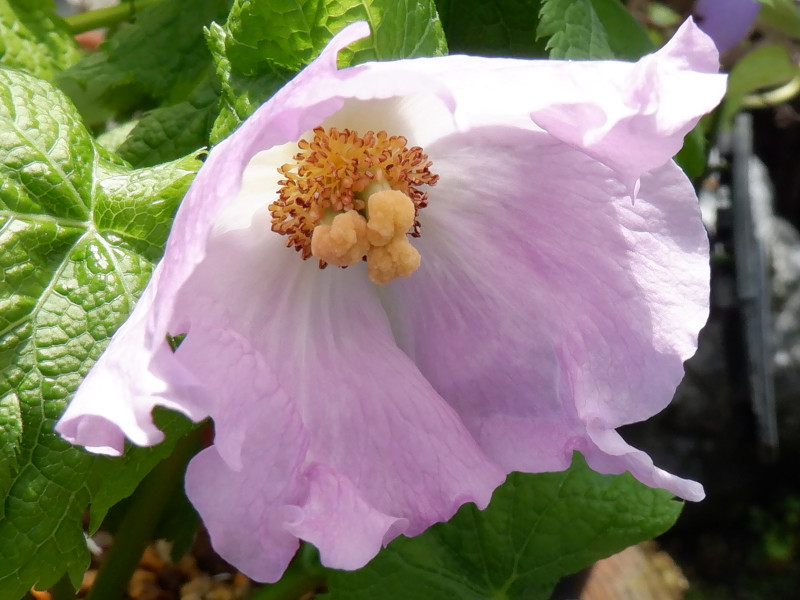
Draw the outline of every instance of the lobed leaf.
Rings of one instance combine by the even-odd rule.
[[[210,57],[204,41],[203,27],[213,20],[224,19],[231,0],[165,0],[136,13],[132,23],[123,27],[101,46],[100,51],[89,55],[62,75],[59,82],[69,90],[79,85],[83,102],[99,101],[119,112],[124,112],[147,102],[164,101],[175,103],[185,100],[203,78],[210,63]]]
[[[306,2],[276,2],[264,0],[235,0],[225,26],[213,25],[208,29],[208,38],[222,90],[221,111],[212,129],[211,142],[216,143],[228,134],[293,75],[315,58],[336,32],[356,20],[367,20],[371,26],[373,35],[341,53],[342,66],[372,60],[384,60],[445,54],[447,50],[444,35],[433,0],[310,0]]]
[[[790,50],[783,43],[766,43],[745,54],[733,67],[728,78],[728,88],[720,111],[719,120],[721,129],[728,129],[732,127],[734,117],[740,111],[748,96],[753,100],[757,100],[760,92],[765,93],[764,105],[769,105],[769,90],[790,85],[800,80],[800,70],[791,57]]]
[[[544,0],[537,30],[537,37],[548,37],[547,48],[552,59],[613,59],[614,54],[609,44],[608,35],[590,0]]]
[[[77,44],[70,34],[64,22],[53,13],[53,3],[48,0],[0,0],[0,65],[25,70],[34,75],[43,79],[52,80],[56,73],[77,62],[81,54]]]
[[[145,114],[133,127],[122,142],[118,146],[116,151],[118,155],[136,167],[155,165],[195,152],[209,143],[209,134],[219,111],[219,94],[213,80],[213,75],[209,74],[193,91],[186,100],[173,105],[159,107]]]
[[[635,60],[648,53],[654,51],[655,47],[646,29],[633,16],[620,0],[592,0],[592,6],[607,33],[610,48],[616,58],[626,60]]]
[[[0,477],[0,598],[18,598],[35,583],[41,589],[53,584],[67,571],[73,583],[78,584],[89,561],[81,518],[89,502],[94,502],[92,520],[95,527],[110,506],[131,492],[146,473],[173,448],[175,436],[189,428],[184,418],[169,414],[161,422],[169,434],[167,443],[154,448],[129,450],[122,460],[93,456],[64,442],[52,429],[80,381],[107,344],[114,331],[124,321],[149,278],[167,235],[170,218],[199,165],[193,156],[147,169],[134,169],[96,144],[65,96],[45,82],[16,70],[0,70],[0,261],[3,275],[0,279],[0,405],[2,467]]]
[[[225,45],[231,34],[225,28],[215,23],[207,29],[207,39],[215,64],[217,77],[221,85],[221,94],[218,114],[212,127],[210,135],[210,144],[216,144],[238,127],[258,106],[269,98],[287,81],[296,73],[287,68],[266,64],[257,75],[246,76],[238,73],[232,66],[225,53]]]
[[[296,72],[315,58],[335,33],[348,24],[358,20],[366,20],[371,24],[372,35],[354,46],[358,49],[342,62],[349,64],[371,60],[382,60],[444,54],[447,49],[435,5],[427,0],[371,0],[364,2],[325,0],[316,0],[305,2],[269,2],[262,0],[236,0],[229,15],[227,28],[231,35],[226,39],[225,54],[235,69],[243,75],[256,75],[264,66],[277,65]]]
[[[757,0],[763,4],[759,12],[759,21],[780,32],[794,38],[800,38],[800,14],[795,0]]]
[[[527,58],[546,57],[545,43],[534,34],[538,25],[541,0],[437,0],[437,7],[441,18],[450,52],[492,56]]]
[[[611,59],[635,60],[654,50],[654,45],[647,32],[619,0],[580,0],[576,2],[561,0],[544,0],[537,36],[550,38],[548,45],[551,58],[600,59]]]

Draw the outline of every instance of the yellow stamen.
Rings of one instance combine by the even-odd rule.
[[[394,238],[399,235],[404,237],[414,224],[416,212],[413,202],[404,194],[396,190],[386,190],[377,192],[368,197],[367,210],[369,218],[367,226],[367,238],[371,246],[383,246],[387,244]]]
[[[405,236],[420,237],[417,212],[427,205],[427,195],[417,188],[423,184],[434,185],[439,177],[429,171],[431,163],[419,147],[406,148],[407,140],[401,136],[390,136],[384,131],[368,132],[362,137],[350,130],[325,129],[314,129],[312,139],[298,142],[300,152],[294,156],[294,163],[283,165],[279,170],[283,177],[278,200],[269,206],[272,216],[272,230],[288,237],[287,246],[293,246],[306,259],[313,256],[319,259],[321,268],[329,264],[342,267],[351,266],[366,257],[369,277],[377,283],[387,283],[398,277],[408,276],[419,266],[420,256]]]
[[[367,256],[368,276],[375,284],[385,284],[402,277],[407,277],[417,270],[421,261],[420,253],[411,244],[405,234],[394,237],[387,245],[371,247]]]
[[[311,251],[312,255],[329,264],[340,267],[350,266],[361,261],[370,248],[367,230],[367,220],[355,210],[350,210],[334,217],[331,225],[319,225],[314,229],[311,241]]]

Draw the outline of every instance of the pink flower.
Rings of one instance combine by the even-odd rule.
[[[258,581],[277,581],[303,538],[318,547],[325,566],[358,569],[399,533],[412,536],[449,517],[466,501],[484,507],[509,471],[539,472],[565,469],[578,449],[593,468],[605,473],[632,472],[640,481],[698,501],[703,487],[657,469],[647,455],[627,445],[614,428],[648,418],[668,405],[708,313],[708,245],[691,183],[670,159],[701,114],[716,106],[726,87],[713,43],[688,21],[665,48],[635,63],[532,61],[455,56],[365,64],[337,71],[338,50],[369,34],[367,24],[355,23],[338,34],[318,58],[212,151],[178,211],[164,257],[133,313],[84,381],[56,429],[67,439],[98,453],[120,454],[126,437],[137,445],[153,445],[163,438],[150,417],[153,406],[166,406],[196,419],[213,418],[216,440],[190,463],[185,484],[221,555]],[[348,215],[314,247],[307,238],[338,213]],[[166,335],[188,335],[174,354]],[[350,267],[320,269],[318,259]]]

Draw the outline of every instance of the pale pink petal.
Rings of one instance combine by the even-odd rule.
[[[327,566],[352,569],[365,565],[390,539],[408,529],[408,519],[386,515],[365,500],[365,495],[343,471],[361,468],[361,462],[372,460],[372,455],[362,452],[346,458],[341,469],[325,449],[314,448],[315,431],[307,427],[296,405],[299,396],[289,398],[281,388],[268,389],[276,381],[263,356],[283,351],[291,361],[290,344],[277,345],[271,341],[279,332],[268,323],[250,325],[270,328],[269,336],[251,336],[270,348],[266,352],[239,334],[228,312],[213,305],[225,291],[236,294],[236,283],[232,287],[214,287],[210,296],[203,295],[196,304],[184,304],[187,310],[213,315],[216,325],[198,318],[192,332],[178,350],[177,357],[196,371],[201,384],[217,390],[218,409],[212,412],[216,428],[215,445],[192,460],[187,474],[186,491],[207,525],[216,550],[245,573],[260,581],[277,581],[298,547],[298,537],[316,544]],[[410,468],[423,468],[403,442],[405,423],[397,422],[391,432],[381,432],[373,451],[404,453]],[[383,483],[371,473],[358,482],[363,486],[380,485],[387,494],[400,495],[397,489],[408,485],[396,480]],[[373,424],[365,417],[363,423],[356,423],[348,438],[368,437]],[[293,338],[304,323],[291,321],[287,337]],[[482,483],[488,489],[481,501],[485,505],[496,481]],[[427,461],[439,454],[423,455],[432,448],[423,441],[420,451]],[[232,281],[244,281],[236,269]],[[314,364],[303,364],[304,369],[315,370]],[[311,406],[310,410],[325,410],[326,406]],[[258,314],[243,317],[259,321]],[[367,403],[380,402],[367,395]],[[332,400],[326,407],[334,408],[338,405]],[[349,395],[342,387],[338,389],[345,397]],[[294,382],[291,388],[309,381]],[[346,442],[338,439],[337,447]]]
[[[415,243],[423,258],[420,270],[413,277],[393,283],[384,298],[400,343],[440,394],[454,406],[486,452],[507,469],[534,472],[566,468],[574,449],[595,452],[597,432],[647,418],[665,408],[683,374],[683,363],[696,349],[696,333],[705,322],[708,306],[708,247],[691,184],[673,163],[643,177],[639,201],[632,205],[622,184],[606,166],[540,132],[490,128],[451,137],[428,147],[441,178],[430,194],[430,205],[420,216],[423,234]],[[650,485],[664,485],[668,482],[638,469],[635,473]],[[685,488],[675,485],[670,490],[681,494]]]
[[[254,452],[246,458],[253,461],[244,472],[233,471],[218,453],[215,446],[207,448],[194,457],[188,466],[185,485],[187,494],[203,520],[211,538],[215,551],[223,558],[249,577],[257,581],[272,582],[278,581],[300,546],[298,538],[287,531],[287,525],[295,519],[299,509],[277,496],[275,487],[291,484],[295,473],[275,469],[271,462],[271,444],[250,447]],[[293,440],[278,436],[271,438],[277,443],[293,443]],[[253,469],[260,469],[260,474],[255,476]]]
[[[220,490],[225,482],[237,481],[237,503],[258,507],[237,528],[258,531],[258,520],[290,503],[301,508],[288,530],[314,542],[320,548],[324,564],[353,567],[363,565],[385,541],[402,532],[415,535],[435,522],[448,519],[463,502],[472,501],[483,507],[505,474],[482,453],[452,408],[434,391],[409,359],[397,348],[373,284],[364,276],[363,267],[320,271],[314,262],[304,262],[276,236],[263,234],[269,229],[268,212],[256,214],[249,229],[228,232],[211,239],[207,255],[176,300],[192,325],[174,358],[192,373],[198,385],[217,393],[208,410],[215,422],[215,445],[228,467],[218,461],[202,470],[205,487]],[[291,465],[291,475],[309,495],[273,498],[263,492],[264,476],[250,446],[269,446],[270,464]],[[290,399],[303,435],[269,436],[272,424],[285,395]],[[320,510],[325,505],[329,515],[347,515],[364,521],[348,540],[338,537],[338,527],[324,523]],[[206,521],[230,520],[194,498],[199,485],[189,487],[189,495]],[[309,445],[296,465],[294,455],[305,442]],[[227,413],[232,410],[246,413],[246,420]]]
[[[241,193],[229,204],[219,232],[210,240],[205,261],[199,265],[175,300],[191,327],[173,359],[194,376],[196,387],[216,391],[208,409],[215,423],[215,450],[191,468],[186,490],[206,522],[216,523],[211,536],[216,549],[261,580],[283,568],[272,554],[245,557],[235,541],[251,532],[260,531],[260,544],[271,544],[272,531],[283,541],[288,531],[316,544],[326,565],[351,569],[365,564],[382,545],[400,533],[417,534],[434,522],[447,519],[467,500],[484,506],[505,474],[483,455],[455,413],[432,389],[411,361],[396,346],[373,284],[364,275],[364,266],[320,271],[314,261],[304,262],[275,235],[269,235],[269,215],[263,197],[278,175],[274,164],[269,167],[272,150],[256,159],[246,173]],[[216,494],[230,485],[237,490],[237,510],[226,513],[225,503],[215,501]],[[273,427],[290,412],[300,425]],[[246,227],[236,226],[248,206],[254,207]],[[285,559],[295,547],[281,542],[277,545]],[[347,537],[339,535],[345,525],[353,528]],[[263,489],[282,485],[280,494]],[[274,514],[292,516],[276,523]],[[264,463],[273,465],[269,474],[263,471]]]
[[[408,530],[408,520],[400,517],[391,517],[377,510],[367,502],[350,479],[342,477],[338,471],[323,464],[315,464],[308,472],[311,489],[301,517],[287,527],[293,534],[314,544],[324,558],[327,567],[352,570],[362,567],[369,561],[387,544],[398,535]]]
[[[589,466],[600,473],[619,474],[628,471],[639,480],[652,487],[666,489],[686,500],[697,501],[704,500],[705,494],[702,485],[696,482],[680,478],[654,466],[653,462],[647,454],[628,445],[617,432],[601,424],[595,429],[592,422],[587,429],[592,443],[579,448],[585,457]]]
[[[296,481],[294,472],[277,469],[271,462],[273,447],[267,444],[252,446],[253,450],[265,450],[263,453],[254,452],[246,458],[253,460],[243,472],[233,471],[221,458],[213,446],[202,451],[191,460],[186,473],[186,491],[196,509],[202,517],[216,551],[220,556],[252,579],[263,582],[275,582],[280,578],[299,547],[299,539],[288,531],[287,525],[295,520],[300,510],[278,494],[281,485],[290,485]],[[272,438],[276,443],[294,443],[291,439],[276,436]]]
[[[178,350],[178,356],[198,372],[198,381],[205,385],[222,384],[215,388],[217,409],[213,411],[216,434],[214,446],[203,451],[190,461],[186,476],[186,492],[203,519],[217,552],[249,576],[260,581],[277,581],[299,547],[299,540],[286,527],[302,513],[299,507],[308,494],[308,481],[301,475],[311,440],[293,401],[276,383],[274,375],[250,340],[229,327],[223,318],[217,325],[207,320],[189,334]],[[213,310],[213,300],[204,303],[198,305]]]
[[[664,48],[633,63],[614,61],[535,61],[457,56],[411,60],[417,73],[427,75],[450,90],[456,100],[455,116],[458,127],[463,130],[483,125],[503,125],[529,129],[538,126],[558,139],[579,149],[614,169],[632,195],[640,174],[665,164],[681,147],[684,135],[691,130],[702,115],[717,105],[726,90],[726,76],[717,74],[719,66],[718,54],[713,42],[689,18]],[[391,74],[393,63],[372,63],[364,66],[374,73]],[[643,138],[650,143],[641,145]]]
[[[116,456],[123,454],[125,436],[135,444],[144,446],[156,444],[163,440],[163,433],[153,424],[151,412],[155,405],[159,405],[181,412],[199,422],[206,415],[190,398],[182,402],[171,397],[169,385],[150,371],[150,361],[152,356],[143,350],[148,344],[146,326],[147,310],[152,304],[155,287],[151,286],[140,300],[136,311],[113,337],[109,346],[82,383],[74,399],[68,406],[55,428],[66,440],[83,445],[92,452]],[[162,352],[168,349],[166,337],[161,335]]]
[[[580,88],[545,107],[531,112],[534,122],[557,138],[580,149],[614,169],[633,196],[639,175],[663,165],[680,150],[684,137],[696,124],[701,116],[715,107],[725,92],[726,80],[724,75],[709,76],[719,70],[718,54],[712,40],[700,31],[689,18],[661,50],[642,59],[626,72],[603,64],[581,63],[582,70],[587,71],[595,65],[596,73],[591,80],[579,74]],[[559,93],[569,92],[569,86],[559,86]]]
[[[140,446],[158,443],[164,437],[152,423],[151,411],[157,405],[182,412],[197,422],[209,415],[208,392],[198,388],[192,378],[171,356],[165,337],[187,332],[192,322],[175,302],[176,295],[206,255],[208,240],[224,218],[223,211],[240,190],[243,169],[256,152],[297,140],[307,130],[318,125],[343,107],[347,98],[388,98],[405,94],[410,90],[422,90],[427,97],[436,92],[435,103],[451,102],[447,91],[434,80],[399,63],[394,75],[372,77],[363,66],[339,72],[335,63],[340,49],[369,34],[368,24],[359,21],[343,29],[314,61],[249,118],[234,135],[217,145],[199,173],[177,212],[164,256],[131,316],[115,334],[109,346],[79,388],[55,429],[67,440],[110,454],[120,454],[124,446],[123,435]],[[81,425],[82,419],[91,419],[91,426]]]

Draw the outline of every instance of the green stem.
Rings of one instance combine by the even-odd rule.
[[[800,93],[800,75],[797,75],[788,82],[776,89],[766,92],[749,94],[744,97],[742,104],[743,108],[766,108],[787,102],[796,96]]]
[[[187,463],[201,447],[201,427],[192,431],[179,441],[170,455],[155,467],[144,479],[131,497],[127,510],[115,533],[113,543],[90,591],[86,600],[114,600],[121,599],[147,545],[151,540],[167,502],[182,484]]]
[[[64,575],[55,585],[49,588],[49,592],[52,600],[74,600],[76,597],[76,591],[69,579],[68,575]]]
[[[129,19],[135,15],[134,8],[137,13],[164,0],[136,0],[135,4],[133,3],[125,3],[110,7],[86,12],[70,16],[64,19],[68,26],[70,33],[74,35],[95,29],[105,27],[111,27]]]
[[[316,591],[325,586],[326,580],[323,569],[319,566],[316,548],[304,543],[295,559],[286,570],[282,578],[276,583],[267,585],[257,590],[250,596],[250,600],[296,600],[308,593]]]

